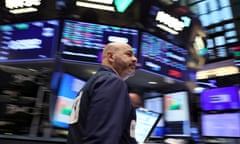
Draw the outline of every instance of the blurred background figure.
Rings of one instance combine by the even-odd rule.
[[[130,92],[129,95],[133,105],[135,106],[133,107],[140,108],[138,107],[143,107],[142,99],[140,95],[134,92]]]

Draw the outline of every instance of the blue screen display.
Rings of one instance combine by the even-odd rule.
[[[153,98],[148,98],[144,100],[144,106],[145,108],[150,110],[153,111],[160,113],[163,113],[163,98],[161,97],[151,97]],[[150,138],[163,138],[164,136],[164,120],[162,116],[157,124],[153,130],[150,136]]]
[[[73,102],[78,93],[85,83],[86,82],[74,76],[64,73],[66,74],[63,74],[58,92],[57,99],[55,107],[53,116],[52,125],[55,126],[63,128],[67,128],[69,124],[70,116],[72,109]]]
[[[13,62],[39,60],[49,60],[54,58],[57,49],[58,37],[59,32],[60,24],[58,20],[44,20],[40,21],[26,22],[11,24],[0,25],[0,61],[3,62]]]
[[[142,32],[141,40],[140,53],[140,62],[142,65],[142,69],[145,70],[158,74],[176,79],[177,80],[181,80],[181,81],[185,80],[187,76],[186,73],[188,69],[187,68],[187,59],[188,51],[182,48],[162,39],[156,36],[146,32]]]
[[[127,43],[131,45],[133,48],[136,55],[138,48],[139,32],[135,29],[106,25],[89,23],[71,20],[65,20],[64,23],[61,41],[61,54],[64,59],[69,60],[85,62],[90,63],[100,63],[101,59],[102,51],[106,44],[110,42],[115,42],[115,41]]]

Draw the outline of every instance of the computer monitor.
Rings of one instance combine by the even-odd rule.
[[[188,94],[186,91],[178,91],[180,92],[176,92],[165,94],[164,95],[164,109],[165,129],[165,136],[170,137],[190,137],[191,135],[190,118]]]
[[[24,22],[19,23],[9,24],[0,25],[0,62],[20,62],[46,60],[52,60],[55,58],[58,44],[60,24],[59,20],[56,20],[52,19],[50,20],[44,20]]]
[[[149,110],[154,111],[158,113],[163,113],[163,98],[159,96],[155,97],[151,97],[144,99],[144,108],[148,109]],[[159,121],[153,130],[150,136],[149,135],[149,139],[162,139],[164,136],[164,120],[162,116]]]
[[[201,132],[202,136],[209,137],[230,137],[239,138],[240,136],[240,113],[220,113],[216,114],[202,114],[201,117]]]
[[[112,42],[122,42],[130,44],[132,46],[135,53],[137,56],[138,47],[139,33],[137,29],[122,27],[102,24],[90,23],[73,20],[65,20],[63,25],[63,29],[61,41],[61,55],[64,60],[75,61],[79,62],[92,63],[97,64],[101,62],[102,52],[103,49],[107,43]]]
[[[58,90],[56,102],[53,114],[52,123],[53,126],[61,128],[68,128],[69,124],[70,116],[72,110],[72,106],[75,98],[80,90],[84,85],[86,82],[83,80],[77,77],[67,73],[63,73],[60,83],[59,89]]]
[[[142,108],[137,108],[136,111],[136,120],[135,137],[137,142],[140,143],[146,142],[149,136],[154,128],[158,122],[162,114],[155,112]]]
[[[238,110],[240,109],[239,88],[238,86],[230,86],[226,87],[222,87],[207,89],[203,91],[200,95],[200,97],[201,109],[204,111],[213,111],[232,110]]]

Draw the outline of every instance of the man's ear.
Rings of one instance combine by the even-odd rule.
[[[111,63],[115,60],[114,59],[113,57],[114,57],[112,52],[107,52],[107,58],[110,63]]]

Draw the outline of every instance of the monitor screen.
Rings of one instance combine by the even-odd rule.
[[[182,48],[162,39],[147,32],[142,32],[140,46],[140,51],[139,60],[142,66],[142,69],[145,70],[158,74],[176,79],[181,81],[185,80],[187,76],[186,77],[187,65],[186,67],[188,51]]]
[[[183,137],[187,137],[191,136],[190,119],[189,106],[188,93],[184,91],[180,91],[182,92],[173,92],[175,93],[164,94],[164,109],[165,129],[165,136],[172,136]]]
[[[91,63],[100,63],[101,61],[102,51],[106,44],[110,42],[122,42],[130,44],[133,48],[136,55],[137,56],[139,35],[138,30],[130,28],[128,28],[106,25],[100,24],[96,24],[83,22],[71,20],[65,20],[64,23],[61,41],[61,54],[63,59]]]
[[[22,61],[43,60],[51,60],[56,57],[55,56],[57,48],[58,42],[58,36],[59,32],[60,24],[58,20],[44,20],[40,21],[24,22],[13,24],[8,24],[0,25],[0,62],[17,62]]]
[[[202,136],[217,137],[240,137],[240,113],[224,113],[220,114],[202,114],[201,119],[202,132]]]
[[[63,128],[67,128],[69,123],[72,106],[75,98],[82,87],[84,86],[85,82],[79,78],[69,74],[65,73],[64,73],[61,79],[60,86],[58,91],[56,103],[55,108],[53,113],[53,117],[52,124],[54,126]]]
[[[217,110],[233,110],[240,109],[239,90],[238,86],[228,86],[230,87],[225,87],[209,89],[205,90],[200,94],[201,106],[202,110],[206,111]]]
[[[153,129],[157,123],[159,119],[161,116],[161,114],[145,109],[141,108],[137,108],[139,109],[136,109],[136,120],[135,137],[137,142],[140,143],[146,142],[146,141],[148,137],[151,133]]]
[[[153,97],[145,99],[144,100],[144,106],[145,108],[150,110],[153,111],[160,113],[163,113],[163,98],[161,97]],[[164,134],[164,121],[162,116],[159,121],[153,130],[150,136],[148,137],[153,138],[163,138]]]

